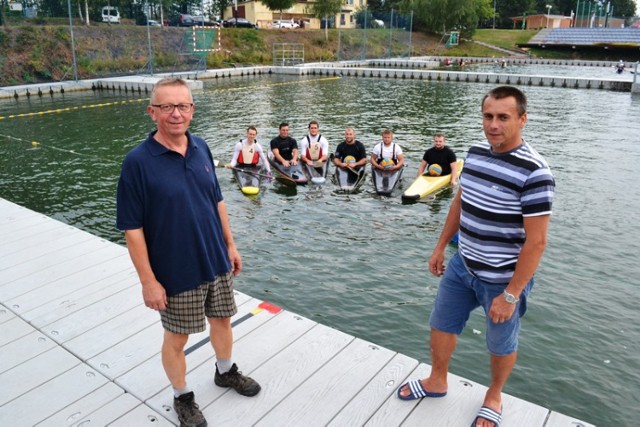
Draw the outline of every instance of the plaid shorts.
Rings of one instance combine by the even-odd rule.
[[[232,272],[223,275],[217,276],[212,282],[204,282],[196,289],[168,297],[168,302],[166,310],[160,312],[162,324],[165,330],[173,333],[186,335],[201,332],[206,329],[206,318],[229,318],[237,313],[237,309],[234,296]]]

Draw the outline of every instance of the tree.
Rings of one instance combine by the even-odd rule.
[[[536,0],[496,0],[496,7],[497,14],[496,21],[496,28],[505,28],[510,29],[514,26],[511,18],[522,16],[526,13],[528,15],[534,14],[537,12],[536,7]],[[544,12],[546,15],[546,8]]]
[[[282,19],[282,14],[283,10],[291,8],[296,2],[296,0],[261,0],[264,5],[271,11],[280,11],[280,19]]]
[[[328,16],[334,16],[341,12],[342,0],[316,0],[311,6],[311,14],[315,17],[320,19],[324,19],[325,25],[325,40],[328,40]]]
[[[416,18],[423,22],[427,30],[437,33],[446,33],[447,31],[456,30],[464,37],[469,37],[473,35],[478,24],[479,17],[477,0],[416,0],[415,4],[416,10]]]

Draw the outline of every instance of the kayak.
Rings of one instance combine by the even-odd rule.
[[[431,176],[426,174],[416,178],[406,191],[402,195],[402,200],[407,201],[416,201],[429,195],[434,193],[450,184],[451,180],[451,175],[439,176]],[[464,161],[461,159],[457,159],[458,169],[458,175],[461,173]]]
[[[281,164],[274,159],[272,154],[269,150],[268,156],[268,160],[270,164],[277,173],[276,177],[281,178],[289,182],[292,182],[298,185],[303,185],[307,184],[308,179],[301,166],[300,163],[286,167]]]
[[[349,168],[335,167],[335,179],[336,183],[340,189],[345,192],[352,192],[357,191],[364,181],[366,174],[366,168],[362,166],[358,168]]]
[[[371,166],[373,183],[376,193],[380,195],[390,196],[391,194],[402,180],[402,176],[404,167],[394,170],[381,170]]]
[[[265,175],[263,165],[238,165],[232,168],[232,170],[243,194],[250,195],[254,195],[258,194],[260,190],[260,186]]]
[[[324,184],[328,172],[329,166],[329,160],[322,163],[321,167],[315,167],[304,162],[301,162],[303,170],[308,180],[315,184]]]

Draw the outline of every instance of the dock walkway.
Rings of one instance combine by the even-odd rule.
[[[162,370],[159,351],[163,331],[157,314],[143,305],[137,276],[125,248],[0,198],[0,404],[0,426],[169,426],[177,424],[170,386]],[[235,359],[243,371],[259,381],[264,389],[252,399],[213,385],[214,355],[205,332],[191,337],[187,345],[188,382],[211,426],[469,426],[482,401],[486,387],[450,374],[448,397],[404,403],[395,397],[396,388],[409,378],[424,377],[431,367],[412,358],[357,338],[238,292],[236,296],[239,312],[233,319]],[[505,394],[503,426],[534,427],[576,427],[588,424]]]

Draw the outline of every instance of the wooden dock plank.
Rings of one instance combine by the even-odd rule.
[[[69,426],[87,418],[89,415],[98,410],[125,393],[122,389],[111,382],[108,382],[103,385],[63,408],[47,417],[35,425],[38,427],[52,427]]]
[[[34,244],[38,240],[31,238],[46,230],[57,229],[72,228],[69,226],[42,215],[38,214],[36,215],[31,215],[17,220],[4,223],[0,229],[5,244],[14,244],[26,239],[30,241],[30,244]]]
[[[69,276],[71,273],[86,269],[94,265],[103,263],[122,255],[123,248],[103,240],[89,240],[59,252],[37,258],[28,263],[19,265],[14,268],[4,271],[0,278],[0,299],[4,301],[11,299],[37,288],[49,282]]]
[[[8,309],[6,305],[4,303],[0,303],[0,325],[16,317],[14,312]]]
[[[20,399],[21,395],[38,386],[52,379],[66,371],[80,364],[80,360],[75,357],[61,347],[57,346],[49,350],[19,364],[0,375],[0,406],[2,406],[14,399]]]
[[[595,427],[595,425],[590,424],[568,416],[552,411],[543,427]]]
[[[16,316],[15,316],[10,319],[2,324],[2,333],[0,336],[0,346],[3,346],[13,341],[21,338],[33,332],[34,328],[27,323],[22,319]]]
[[[71,339],[102,323],[106,322],[111,319],[136,306],[143,304],[140,297],[140,290],[136,287],[129,287],[119,292],[104,299],[100,302],[81,309],[69,315],[47,325],[42,327],[42,331],[57,342],[62,343]]]
[[[8,343],[0,347],[0,361],[3,361],[0,365],[0,374],[42,353],[47,351],[56,346],[55,342],[36,330],[33,330],[32,332],[14,341]]]
[[[36,306],[37,302],[38,291],[33,291],[22,295],[9,302],[20,307],[18,311],[22,317],[28,320],[34,325],[46,325],[100,301],[125,289],[139,285],[137,274],[130,268],[119,271],[118,266],[120,260],[118,258],[114,260],[113,271],[104,271],[108,264],[103,267],[97,267],[96,274],[94,282],[78,282],[65,279],[63,283],[53,282],[51,286],[47,285],[40,288],[48,301],[40,301],[40,305]]]
[[[356,395],[369,383],[376,373],[394,357],[395,353],[390,350],[382,348],[363,340],[356,338],[346,347],[277,405],[255,425],[262,426],[291,425],[325,425]]]
[[[83,241],[94,239],[96,237],[87,233],[56,222],[51,224],[45,223],[39,223],[28,230],[34,235],[37,235],[37,239],[25,234],[22,230],[19,230],[3,234],[3,238],[6,238],[10,244],[0,249],[0,271],[31,260],[55,251],[65,248]],[[15,241],[11,241],[13,235]],[[46,241],[46,245],[41,243]]]
[[[108,380],[97,372],[82,363],[47,382],[0,407],[0,418],[6,426],[31,426],[45,419],[105,384]]]
[[[258,329],[254,335],[238,343],[235,350],[240,368],[259,382],[263,388],[259,394],[250,398],[244,397],[233,391],[214,386],[211,377],[211,368],[203,367],[195,370],[187,377],[207,418],[218,421],[221,425],[232,425],[240,419],[244,425],[252,425],[261,419],[269,410],[301,385],[338,352],[352,341],[353,337],[296,315],[284,311],[278,317],[286,318],[291,315],[295,322],[294,327],[299,328],[299,332],[291,334],[293,341],[274,355],[266,354],[262,356],[263,360],[254,360],[253,365],[248,358],[253,354],[259,357],[263,353],[256,351],[259,347],[254,345],[252,340],[262,336],[265,341],[270,337]],[[146,402],[156,409],[158,404],[166,401],[166,393]],[[288,333],[283,337],[271,337],[280,340],[287,338]],[[295,339],[302,331],[306,331],[299,338]]]
[[[346,426],[363,426],[379,408],[389,399],[396,399],[396,391],[400,385],[404,382],[407,377],[418,365],[417,360],[398,353],[393,358],[390,362],[379,371],[373,378],[331,421],[328,425],[333,427]]]
[[[146,426],[157,427],[173,426],[175,425],[164,418],[159,414],[149,408],[148,406],[142,404],[120,417],[107,425],[111,427],[129,427],[133,426],[140,427]]]
[[[79,335],[63,343],[64,347],[84,360],[88,360],[123,341],[128,337],[134,335],[158,322],[159,317],[158,313],[151,310],[142,303],[110,319],[109,322],[98,324]]]

